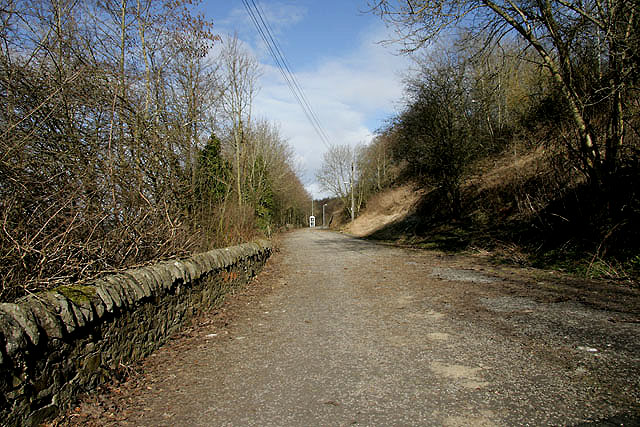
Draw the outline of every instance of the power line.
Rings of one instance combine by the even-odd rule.
[[[261,19],[264,26],[267,30],[267,34],[274,45],[276,51],[281,59],[281,61],[290,77],[302,100],[308,108],[309,111],[314,121],[322,132],[326,141],[330,141],[329,140],[317,116],[311,106],[302,88],[299,84],[295,76],[291,71],[290,67],[282,51],[276,38],[274,38],[271,27],[266,19],[262,19],[265,15],[264,11],[257,0],[251,0],[256,10],[259,10]]]
[[[242,0],[244,6],[248,14],[261,37],[265,43],[280,72],[288,86],[290,91],[296,100],[308,120],[320,138],[322,142],[328,149],[331,144],[327,134],[307,98],[301,86],[295,77],[279,45],[274,36],[270,26],[264,15],[262,8],[256,0]]]
[[[256,4],[254,0],[243,0],[243,3],[256,28],[268,47],[269,51],[291,92],[302,109],[305,115],[325,146],[329,147],[330,143],[328,137],[306,97],[301,87],[297,82],[286,61],[282,52],[273,36],[268,23],[263,15],[264,13]],[[250,5],[249,1],[253,6],[253,10]]]

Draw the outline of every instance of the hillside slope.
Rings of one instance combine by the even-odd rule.
[[[453,219],[445,201],[437,190],[429,191],[414,184],[387,189],[372,197],[353,224],[348,224],[341,230],[354,236],[452,252],[468,250],[477,251],[493,256],[496,261],[547,268],[576,273],[581,276],[621,280],[627,283],[638,283],[640,269],[638,213],[637,196],[628,191],[630,197],[620,198],[626,200],[624,216],[612,217],[609,213],[617,211],[614,207],[601,203],[603,197],[593,191],[580,173],[554,151],[539,146],[527,149],[511,150],[476,164],[474,172],[461,184],[462,210],[460,217]],[[630,188],[627,183],[619,186],[624,190]],[[638,179],[630,177],[629,183]]]
[[[342,230],[347,233],[359,237],[363,237],[368,236],[381,229],[403,220],[413,213],[414,213],[418,204],[426,192],[412,184],[406,184],[399,187],[386,189],[372,197],[368,202],[367,206],[351,225],[349,222]]]

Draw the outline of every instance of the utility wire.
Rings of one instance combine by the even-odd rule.
[[[252,19],[268,48],[290,90],[303,110],[308,121],[313,125],[314,129],[326,146],[329,144],[329,139],[326,134],[315,113],[311,107],[301,87],[298,83],[290,69],[286,60],[274,37],[270,27],[264,16],[264,11],[256,4],[254,0],[243,0]],[[252,8],[247,6],[254,6]]]
[[[281,49],[277,40],[273,35],[272,29],[269,23],[264,18],[265,14],[258,0],[250,0],[256,10],[258,10],[263,25],[266,29],[269,37],[284,66],[300,96],[302,100],[307,107],[314,121],[322,132],[326,141],[330,141],[317,116],[311,106],[302,88],[298,82],[295,76],[291,71],[289,64]]]
[[[248,14],[261,37],[267,46],[270,54],[274,60],[278,69],[286,82],[292,94],[303,111],[306,117],[320,138],[323,144],[328,148],[331,146],[330,141],[321,123],[312,108],[302,88],[296,79],[287,61],[274,36],[270,26],[264,16],[264,12],[259,4],[254,0],[242,0],[244,6]]]
[[[323,143],[328,148],[330,144],[327,135],[310,105],[301,87],[297,82],[286,61],[273,36],[269,26],[265,18],[263,17],[264,13],[258,7],[253,0],[243,0],[245,7],[258,31],[265,42],[279,70],[308,120]],[[249,1],[253,6],[253,10],[250,6]]]

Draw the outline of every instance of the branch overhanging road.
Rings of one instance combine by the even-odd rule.
[[[481,259],[385,246],[322,230],[302,230],[287,234],[257,285],[274,287],[259,297],[236,300],[235,319],[226,326],[203,325],[183,344],[170,344],[151,358],[135,387],[123,387],[114,413],[93,418],[93,423],[127,425],[235,426],[446,425],[456,426],[525,425],[577,425],[592,420],[636,422],[640,406],[640,299],[638,291],[611,284],[596,285],[548,273],[495,267]],[[91,403],[86,403],[76,411],[80,422],[91,413]]]

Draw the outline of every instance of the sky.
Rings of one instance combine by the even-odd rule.
[[[402,77],[410,65],[410,59],[397,54],[398,47],[378,42],[392,38],[392,34],[377,16],[366,12],[367,0],[254,0],[262,8],[289,65],[330,140],[333,145],[356,145],[369,143],[377,129],[396,113],[402,94]],[[322,163],[323,154],[327,149],[321,138],[317,135],[290,91],[248,15],[241,0],[222,1],[218,0],[204,0],[205,16],[214,23],[214,33],[236,35],[255,56],[261,65],[262,73],[258,84],[259,91],[254,101],[253,115],[277,123],[282,135],[293,149],[303,183],[315,199],[327,196],[316,183],[315,175]]]

